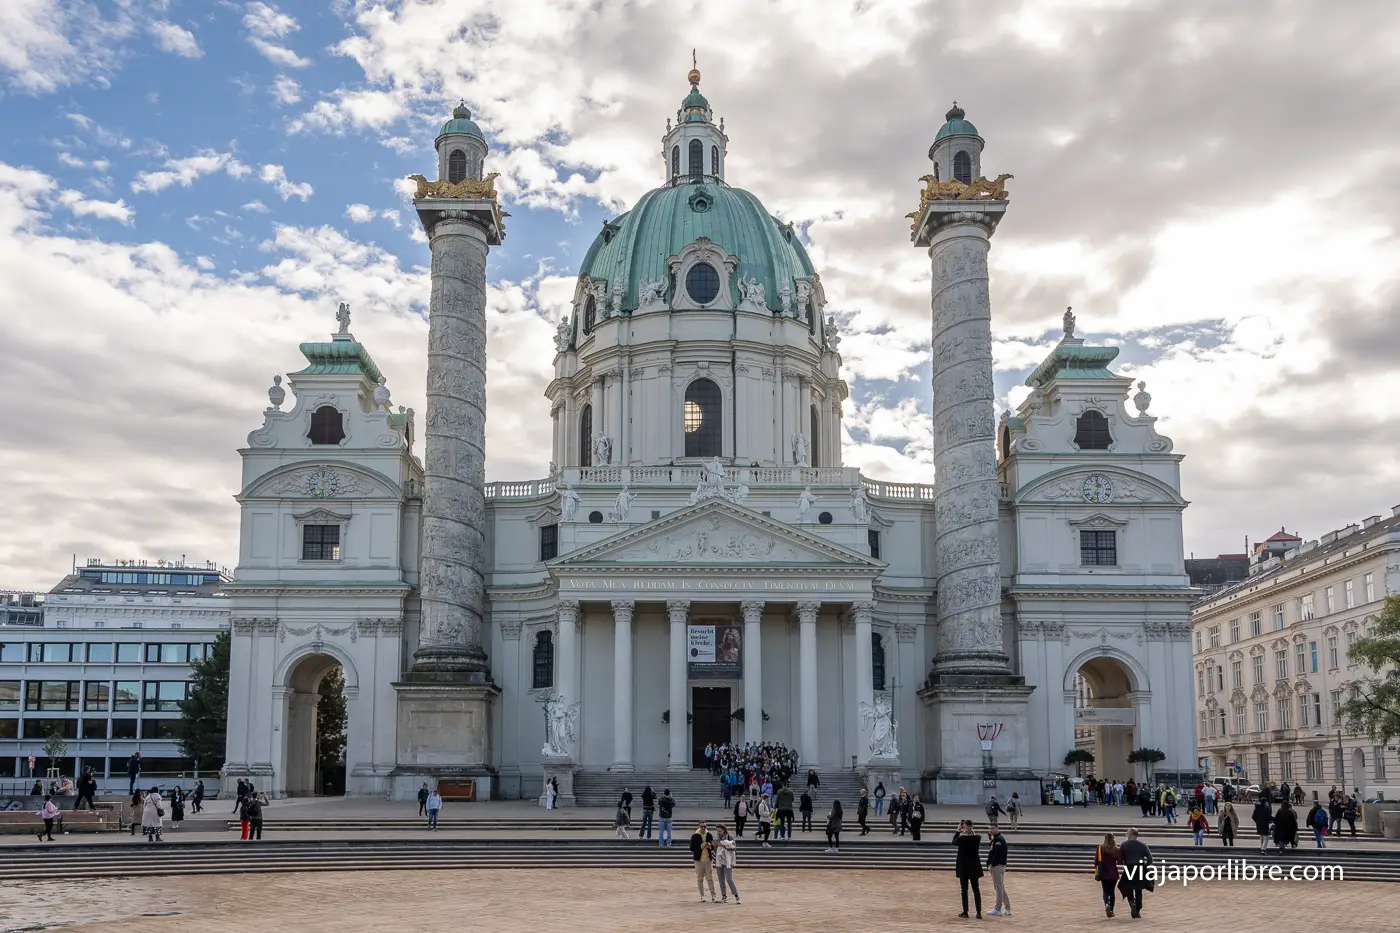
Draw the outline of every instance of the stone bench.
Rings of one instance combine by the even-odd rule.
[[[121,808],[110,804],[99,804],[96,811],[84,809],[79,811],[63,810],[60,815],[62,822],[62,831],[70,833],[86,833],[115,832],[121,829]],[[37,834],[43,830],[44,822],[36,813],[42,803],[42,798],[35,798],[39,801],[34,807],[24,810],[12,810],[0,812],[0,834],[11,835]],[[56,818],[54,829],[59,832],[59,822]]]

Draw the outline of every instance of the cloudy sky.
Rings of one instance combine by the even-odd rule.
[[[423,409],[427,251],[400,179],[433,169],[434,126],[464,97],[487,132],[510,218],[508,241],[491,255],[488,477],[535,478],[547,472],[551,338],[580,259],[599,226],[661,180],[660,135],[685,92],[691,49],[697,46],[704,90],[730,133],[729,179],[801,229],[845,327],[846,459],[878,477],[930,482],[928,259],[907,240],[930,139],[955,98],[986,137],[985,173],[1012,172],[1012,208],[995,236],[991,270],[1000,393],[1014,404],[1072,304],[1089,339],[1121,345],[1121,371],[1147,380],[1155,412],[1184,460],[1188,549],[1200,556],[1235,550],[1283,525],[1309,538],[1400,503],[1397,458],[1400,332],[1400,68],[1400,7],[1386,0],[1343,3],[1083,0],[765,0],[282,0],[3,0],[0,16],[0,388],[0,586],[50,588],[76,555],[236,560],[238,449],[258,424],[272,375],[300,367],[297,343],[330,333],[337,300],[353,304],[354,330],[389,377],[395,401]]]

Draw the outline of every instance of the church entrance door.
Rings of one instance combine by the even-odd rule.
[[[731,734],[730,703],[730,687],[693,687],[692,692],[692,768],[703,769],[709,766],[704,754],[705,745],[729,743]]]

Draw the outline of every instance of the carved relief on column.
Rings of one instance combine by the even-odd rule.
[[[690,607],[690,602],[685,600],[669,600],[666,604],[668,619],[672,623],[686,623],[688,619]]]
[[[622,623],[632,623],[635,607],[635,601],[630,600],[612,601],[611,606],[613,612],[615,621]]]
[[[740,604],[743,621],[756,623],[760,621],[763,609],[766,604],[762,601],[745,601]]]
[[[421,581],[422,615],[415,670],[485,672],[488,666],[480,638],[484,612],[485,514],[484,479],[486,347],[485,298],[487,243],[484,231],[475,223],[446,218],[433,225],[430,246],[432,254],[429,324]]]
[[[851,604],[849,612],[852,621],[856,624],[871,624],[873,621],[873,612],[876,605],[871,601],[858,601]]]
[[[815,623],[820,609],[821,603],[812,601],[798,602],[795,607],[799,623]]]
[[[558,623],[561,630],[567,625],[572,627],[573,632],[579,629],[580,615],[580,603],[575,600],[563,600],[558,603],[557,610]]]
[[[987,266],[988,236],[995,222],[973,211],[942,218],[929,250],[932,267],[932,346],[936,489],[935,496],[935,565],[937,577],[938,643],[935,667],[1004,672],[1008,663],[1002,645],[1000,558],[996,474],[993,370]]]

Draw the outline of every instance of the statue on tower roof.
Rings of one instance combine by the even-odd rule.
[[[1072,311],[1072,306],[1066,308],[1066,311],[1063,317],[1063,324],[1064,338],[1069,339],[1073,339],[1076,326],[1076,317]]]
[[[351,317],[350,306],[347,302],[341,302],[336,313],[336,319],[339,325],[338,335],[349,335],[349,330]]]

